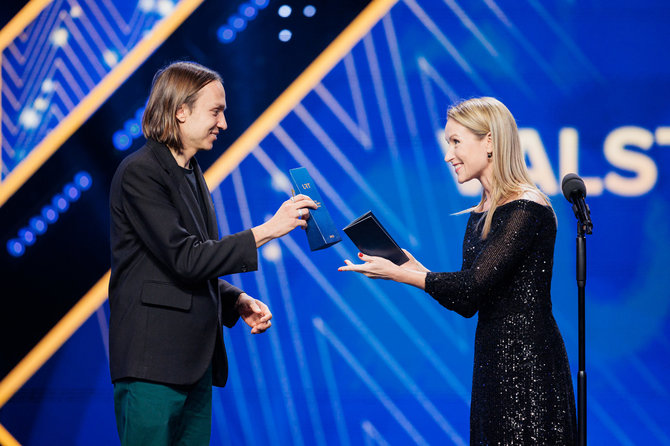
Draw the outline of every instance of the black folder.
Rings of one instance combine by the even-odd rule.
[[[367,255],[383,257],[398,265],[400,265],[410,260],[371,211],[368,212],[356,219],[347,226],[343,230],[361,252]]]

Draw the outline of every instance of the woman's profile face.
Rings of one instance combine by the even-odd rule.
[[[445,139],[448,144],[448,148],[445,158],[445,162],[451,164],[455,170],[459,184],[473,179],[477,179],[481,180],[482,176],[491,171],[492,167],[488,154],[491,150],[490,134],[481,138],[464,126],[452,119],[448,119],[445,129]]]

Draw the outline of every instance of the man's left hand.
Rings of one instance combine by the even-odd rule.
[[[245,293],[242,293],[238,298],[236,305],[236,307],[243,321],[252,328],[251,333],[256,334],[261,333],[268,329],[271,325],[272,314],[267,306],[262,302],[253,298]]]

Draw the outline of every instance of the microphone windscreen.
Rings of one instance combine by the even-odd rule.
[[[573,198],[576,194],[581,196],[586,197],[586,189],[585,185],[583,181],[576,173],[570,173],[565,175],[562,181],[562,190],[565,197],[569,202],[573,202]]]

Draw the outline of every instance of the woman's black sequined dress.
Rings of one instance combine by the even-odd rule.
[[[551,208],[526,200],[517,200],[498,207],[494,215],[490,233],[486,241],[480,238],[482,214],[471,213],[464,238],[462,271],[452,273],[427,273],[425,290],[445,307],[468,318],[479,312],[475,341],[470,428],[470,440],[472,445],[570,445],[576,443],[576,426],[575,405],[571,376],[565,347],[552,313],[550,290],[556,229],[555,217]]]

